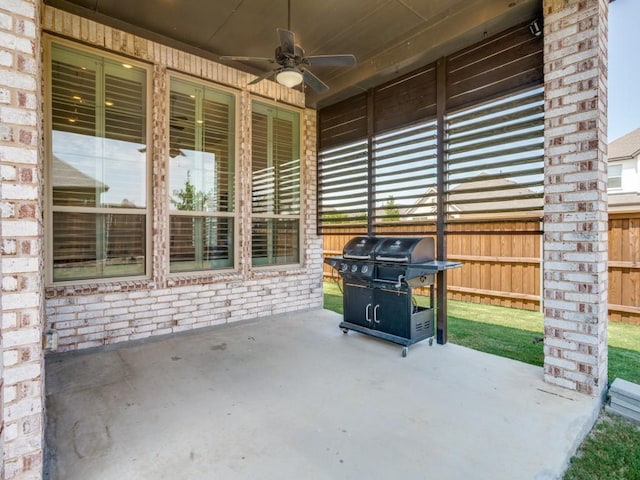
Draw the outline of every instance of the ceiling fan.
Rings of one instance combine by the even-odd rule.
[[[310,71],[307,67],[321,66],[348,67],[356,64],[356,57],[350,54],[330,55],[319,55],[305,56],[303,48],[295,43],[295,35],[290,29],[290,0],[288,4],[288,30],[277,28],[280,45],[276,47],[274,58],[239,56],[221,56],[221,60],[268,62],[277,65],[273,69],[254,79],[249,85],[256,84],[263,80],[275,76],[277,82],[290,88],[294,87],[304,82],[316,92],[321,93],[329,89],[326,84]]]

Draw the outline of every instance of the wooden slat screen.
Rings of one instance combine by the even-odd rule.
[[[445,206],[448,221],[509,214],[516,212],[536,212],[541,215],[542,211],[544,155],[543,133],[544,123],[544,102],[542,89],[538,88],[527,92],[508,96],[498,100],[448,116],[446,168],[447,176]]]
[[[373,189],[376,208],[374,222],[376,233],[381,234],[389,227],[393,227],[399,223],[418,223],[424,225],[434,225],[436,218],[437,182],[436,177],[436,121],[430,121],[378,135],[374,138],[373,151],[374,162],[373,167]]]
[[[322,150],[319,155],[319,174],[318,221],[319,225],[341,228],[356,233],[367,232],[368,166],[368,145],[366,139],[335,148]]]
[[[494,99],[510,93],[542,84],[544,79],[543,70],[543,47],[542,36],[536,37],[531,34],[527,23],[506,31],[448,57],[446,63],[446,94],[447,98],[446,102],[448,111]]]
[[[405,222],[430,224],[437,214],[437,198],[443,194],[451,197],[445,205],[446,221],[459,220],[462,209],[468,214],[515,214],[521,212],[541,214],[542,180],[543,105],[541,89],[543,78],[542,38],[533,36],[527,22],[389,82],[319,111],[319,149],[318,186],[319,208],[318,233],[326,228],[383,233],[385,227]],[[448,160],[441,191],[437,191],[436,171],[438,147],[442,149],[442,161]],[[429,141],[413,138],[409,132],[413,125],[421,125],[430,130]],[[436,121],[441,121],[445,132],[442,145],[436,144]],[[393,139],[385,149],[380,142],[387,133]],[[438,98],[443,108],[436,110]]]
[[[367,94],[360,94],[321,110],[318,117],[319,133],[319,148],[324,149],[361,140],[367,137]]]
[[[373,90],[374,100],[374,129],[375,133],[383,132],[403,125],[407,125],[420,120],[435,118],[436,112],[436,65],[433,63],[423,68],[378,87]]]

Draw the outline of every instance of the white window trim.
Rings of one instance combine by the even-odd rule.
[[[607,190],[611,192],[623,192],[623,184],[622,180],[624,172],[624,165],[621,163],[617,163],[608,165],[607,179],[608,181],[607,186]],[[609,180],[612,178],[620,178],[620,187],[609,187]],[[619,175],[611,176],[610,173],[612,167],[617,167],[621,170]]]

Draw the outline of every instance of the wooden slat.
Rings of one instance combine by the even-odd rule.
[[[436,114],[436,69],[434,63],[378,87],[374,89],[374,132],[379,133],[418,121],[434,118]]]
[[[629,313],[640,316],[640,307],[636,306],[632,306],[615,304],[609,303],[608,308],[610,311],[619,312]]]
[[[534,264],[538,265],[542,262],[540,258],[528,257],[497,256],[491,255],[468,255],[452,254],[450,253],[447,258],[452,261],[471,262],[500,263],[509,263]],[[505,231],[505,235],[501,236],[491,236],[496,238],[500,241],[504,241],[505,243],[509,233]]]
[[[608,263],[609,268],[630,269],[635,269],[640,270],[640,262],[619,261],[615,261],[609,260]],[[635,246],[636,250],[639,244],[636,244]]]
[[[543,82],[544,76],[541,68],[533,67],[531,69],[519,71],[516,67],[505,73],[504,77],[498,78],[492,77],[492,81],[486,84],[464,92],[460,91],[456,96],[452,95],[448,100],[448,108],[452,110],[461,108],[473,105],[477,103],[491,100],[501,96],[520,91],[524,89],[540,85]],[[542,64],[542,55],[539,54],[535,63]],[[513,76],[507,76],[506,73],[511,73]]]
[[[318,131],[319,137],[318,141],[320,149],[333,147],[366,138],[367,134],[367,99],[366,94],[361,94],[320,110],[318,114]]]
[[[542,37],[532,37],[528,29],[528,23],[524,23],[447,57],[447,108],[451,110],[476,103],[490,100],[519,89],[543,83],[543,48]]]
[[[511,292],[497,291],[485,289],[470,288],[448,285],[447,289],[452,292],[465,293],[471,295],[478,295],[492,297],[499,297],[512,299],[523,300],[534,302],[539,302],[540,298],[535,295]],[[515,307],[519,309],[523,307]]]
[[[463,49],[453,54],[448,57],[448,71],[454,73],[478,62],[482,62],[488,55],[497,54],[508,49],[513,45],[518,45],[532,38],[528,28],[529,22],[525,22],[495,35]],[[539,43],[542,44],[542,38],[538,38]]]

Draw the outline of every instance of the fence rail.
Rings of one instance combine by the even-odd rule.
[[[542,224],[529,219],[520,221],[484,221],[480,223],[451,224],[447,236],[448,260],[463,262],[463,267],[448,272],[448,298],[458,300],[538,311],[541,307],[542,259]],[[640,325],[640,212],[625,213],[610,213],[609,218],[609,320]],[[353,236],[326,228],[324,239],[324,257],[340,255],[344,244]],[[420,235],[425,227],[404,225],[396,229],[403,235]],[[324,275],[328,278],[336,276],[328,266],[324,264]],[[393,230],[387,227],[384,233],[393,234]]]

